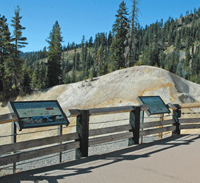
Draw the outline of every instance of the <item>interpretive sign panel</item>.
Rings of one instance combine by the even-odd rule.
[[[24,128],[32,128],[45,126],[60,125],[66,125],[70,124],[65,114],[59,104],[57,100],[52,100],[50,101],[31,101],[9,102],[9,107],[10,111],[16,113],[18,118],[18,123],[17,125],[19,129],[20,130]]]
[[[149,115],[159,114],[170,113],[170,111],[163,101],[160,97],[161,96],[138,96],[137,100],[139,101],[142,106],[144,104],[148,106],[149,110],[147,112],[148,116]]]

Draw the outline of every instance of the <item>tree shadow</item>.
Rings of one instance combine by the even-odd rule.
[[[164,139],[139,145],[135,145],[124,149],[111,152],[100,155],[95,155],[85,158],[51,166],[36,169],[5,176],[0,178],[1,183],[7,182],[12,183],[12,182],[16,183],[20,183],[22,181],[34,181],[32,182],[44,181],[44,180],[50,183],[58,183],[58,181],[70,176],[76,176],[76,175],[92,173],[92,170],[107,166],[111,164],[117,163],[123,161],[133,161],[140,158],[146,158],[150,157],[150,155],[170,149],[184,145],[189,145],[196,140],[200,138],[200,135],[180,135],[176,136],[170,137]],[[146,151],[141,155],[136,155],[131,153],[139,150],[143,150],[149,147],[156,146],[160,144],[159,148],[151,148]],[[104,161],[98,161],[102,159]],[[75,166],[78,165],[78,167]]]

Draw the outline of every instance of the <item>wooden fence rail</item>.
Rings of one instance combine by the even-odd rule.
[[[27,152],[15,153],[17,154],[10,155],[3,157],[0,158],[0,166],[9,164],[19,162],[24,160],[28,160],[34,158],[43,156],[52,154],[63,151],[74,149],[79,147],[79,143],[78,141],[76,142],[70,142],[65,144],[59,145],[54,146],[40,149],[36,150],[34,150]]]
[[[133,138],[133,133],[131,132],[128,132],[119,134],[111,135],[100,137],[89,139],[89,146],[95,145],[103,143],[111,142],[112,141],[116,141],[124,139]]]
[[[128,131],[132,129],[132,126],[129,124],[125,125],[123,125],[111,127],[109,127],[98,129],[93,129],[89,131],[89,136],[101,135],[105,134],[118,132],[123,131]]]
[[[31,148],[38,147],[48,145],[49,145],[62,142],[73,140],[75,140],[79,138],[77,133],[70,133],[72,134],[67,134],[58,136],[54,136],[45,138],[32,140],[21,142],[16,143],[12,144],[8,144],[0,146],[0,154],[3,154],[15,151],[17,151]]]
[[[9,122],[14,122],[18,121],[17,116],[15,113],[7,113],[9,114],[0,115],[0,124],[11,123]]]
[[[200,108],[200,103],[182,103],[184,104],[179,104],[180,108],[182,109],[195,108]]]
[[[188,123],[195,123],[200,122],[200,118],[187,118],[183,119],[179,119],[179,121],[181,124]]]
[[[172,131],[173,133],[180,134],[181,129],[193,129],[200,128],[200,118],[181,119],[181,109],[192,108],[199,108],[200,104],[183,104],[179,105],[175,104],[167,104],[173,112],[172,119],[161,121],[156,121],[145,123],[140,123],[140,112],[143,111],[148,110],[148,107],[144,105],[142,106],[127,106],[121,107],[101,108],[84,110],[74,109],[70,109],[68,117],[76,117],[76,132],[68,134],[62,134],[55,136],[45,138],[14,143],[0,146],[0,154],[4,154],[0,159],[0,166],[18,162],[42,156],[44,156],[72,149],[76,149],[76,155],[75,155],[77,159],[88,156],[88,148],[91,146],[103,143],[125,139],[128,139],[128,145],[139,144],[139,137],[143,136],[156,134],[164,132]],[[130,113],[129,124],[109,127],[98,129],[93,129],[89,130],[89,116],[96,115],[101,115],[119,113],[124,113],[126,112]],[[16,113],[9,113],[11,114],[0,115],[0,124],[3,124],[11,122],[17,122]],[[11,153],[15,151],[15,154],[6,155],[7,153]],[[33,150],[29,148],[38,148]]]
[[[143,128],[141,129],[146,128],[157,127],[158,126],[171,125],[175,123],[175,122],[172,118],[172,120],[158,121],[153,122],[143,123],[140,124],[140,128]]]
[[[159,133],[164,132],[172,131],[176,130],[176,126],[171,126],[167,127],[157,128],[154,129],[144,130],[140,132],[140,136],[150,135]]]
[[[89,114],[90,116],[95,115],[101,115],[110,114],[119,113],[130,112],[134,110],[134,106],[125,106],[121,107],[111,107],[103,108],[87,109],[89,110]],[[81,114],[79,109],[69,109],[69,113],[68,117],[75,117]],[[147,110],[148,110],[148,107],[146,105],[142,105],[141,107],[140,105],[142,111]]]
[[[180,129],[195,129],[200,128],[200,124],[188,124],[184,125],[180,125]]]

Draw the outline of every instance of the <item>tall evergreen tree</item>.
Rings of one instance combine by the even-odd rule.
[[[92,35],[89,40],[88,46],[89,48],[93,46],[93,40]]]
[[[85,36],[83,35],[82,39],[81,43],[82,41],[81,46],[81,56],[82,60],[81,58],[82,62],[82,70],[84,71],[86,67],[86,63],[87,53],[87,45],[85,41]]]
[[[49,44],[49,48],[48,46],[49,51],[48,52],[47,67],[48,71],[47,75],[48,79],[48,86],[51,87],[60,84],[61,76],[62,72],[61,71],[61,61],[62,47],[61,43],[63,38],[62,39],[61,33],[61,29],[58,23],[58,21],[56,21],[48,38],[47,37],[47,41]]]
[[[73,67],[72,72],[71,83],[75,83],[76,81],[76,72],[75,67]]]
[[[11,44],[10,43],[11,41],[10,34],[7,23],[6,24],[7,19],[3,16],[0,15],[0,91],[4,91],[6,94],[6,90],[8,90],[8,85],[6,81],[5,75],[5,68],[6,60],[9,56]]]
[[[112,37],[112,32],[110,30],[108,36],[108,41],[107,42],[109,43],[107,43],[109,47],[110,47],[110,46],[112,42],[113,36]]]
[[[136,45],[137,40],[136,37],[136,31],[137,23],[138,19],[137,19],[139,11],[138,6],[138,4],[139,0],[134,0],[132,1],[133,5],[132,3],[131,21],[131,27],[127,36],[128,36],[128,49],[126,55],[127,64],[126,62],[127,67],[133,66],[136,61],[134,61],[134,56],[137,48]]]
[[[65,57],[64,48],[65,50],[64,45],[62,51],[63,51],[61,57],[61,71],[62,69],[61,79],[60,83],[63,84],[64,82],[65,75],[64,77],[65,73]]]
[[[76,53],[77,58],[76,63],[76,69],[77,71],[80,70],[80,53],[78,53],[80,52]]]
[[[115,70],[126,67],[125,66],[125,59],[124,55],[125,51],[125,41],[127,40],[127,36],[126,38],[128,32],[129,26],[128,12],[127,11],[126,4],[122,1],[119,6],[119,8],[117,12],[116,19],[115,23],[114,23],[112,31],[113,31],[114,35],[110,50],[111,52],[110,60],[111,64],[111,70]]]
[[[21,73],[22,69],[23,61],[20,57],[20,56],[21,51],[19,50],[29,43],[26,42],[27,38],[22,36],[22,32],[25,28],[20,23],[22,16],[20,16],[20,8],[18,5],[17,8],[15,10],[15,15],[11,21],[13,23],[10,25],[14,27],[14,34],[12,39],[13,43],[10,53],[10,58],[7,60],[6,65],[6,72],[7,76],[13,75],[12,76],[13,79],[14,77],[14,82],[15,88],[20,90],[20,92],[23,92],[22,79]]]
[[[31,70],[30,66],[28,67],[27,68],[24,62],[22,69],[22,84],[24,92],[29,94],[31,91]]]
[[[32,88],[38,88],[39,74],[39,63],[37,63],[34,65],[34,69],[31,79],[32,77],[31,84]]]

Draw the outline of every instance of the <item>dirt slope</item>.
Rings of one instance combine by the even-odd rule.
[[[159,68],[147,66],[135,66],[135,67],[119,70],[103,76],[94,78],[93,82],[89,80],[72,84],[56,86],[45,91],[37,91],[28,96],[22,98],[18,96],[17,100],[58,100],[61,106],[66,113],[68,109],[76,108],[81,109],[101,107],[135,105],[139,103],[136,101],[137,96],[152,95],[159,95],[167,103],[181,103],[200,102],[200,85],[191,82],[177,76],[165,70]],[[27,133],[29,134],[19,136],[17,141],[19,141],[53,135],[56,135],[57,131],[55,130],[48,130],[56,127],[48,127],[50,128],[27,129],[19,133]],[[96,124],[96,121],[111,121],[116,120],[123,124],[128,122],[122,119],[128,119],[128,114],[120,114],[118,115],[100,116],[91,117],[91,123],[90,128],[95,128],[105,126],[109,124],[102,123]],[[5,125],[1,125],[0,136],[10,134],[10,124]],[[71,117],[70,122],[71,122],[70,127],[64,129],[64,134],[75,130],[75,119]],[[9,113],[7,106],[5,107],[1,107],[0,114]],[[2,138],[0,144],[10,142],[10,137]],[[35,134],[29,133],[40,130],[46,130],[48,131]]]

